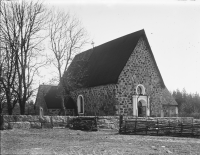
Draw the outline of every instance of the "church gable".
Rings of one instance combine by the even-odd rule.
[[[148,48],[146,40],[142,36],[138,42],[138,43],[130,57],[125,66],[119,77],[118,82],[119,84],[124,85],[124,78],[130,85],[134,85],[137,86],[138,84],[142,84],[146,86],[147,92],[149,91],[147,90],[154,86],[155,87],[156,85],[162,87],[160,88],[165,88],[165,86],[162,78],[156,64],[155,60],[152,56],[149,49]]]
[[[64,75],[65,83],[70,83],[68,84],[76,83],[72,89],[73,90],[84,88],[93,87],[110,84],[116,84],[118,80],[118,78],[121,72],[130,56],[138,41],[141,36],[145,36],[145,34],[144,30],[140,30],[140,31],[135,32],[121,37],[110,41],[101,45],[97,46],[92,49],[88,50],[77,55],[73,60],[67,71]]]
[[[168,91],[164,84],[163,80],[160,73],[154,58],[146,37],[141,37],[138,43],[126,64],[124,68],[119,77],[116,92],[116,97],[119,103],[119,109],[118,113],[122,113],[128,115],[134,114],[133,113],[133,100],[132,98],[134,94],[138,94],[136,92],[136,87],[140,84],[142,84],[145,88],[146,95],[150,97],[151,115],[159,116],[161,112],[162,108],[162,105],[166,103],[176,105],[176,103],[172,96],[168,94],[166,98],[166,91]]]

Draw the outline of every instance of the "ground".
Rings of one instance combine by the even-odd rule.
[[[93,155],[122,155],[158,155],[169,154],[200,155],[200,139],[196,138],[167,137],[152,136],[132,135],[120,135],[115,131],[105,131],[89,132],[79,131],[67,129],[31,129],[27,130],[14,129],[8,130],[1,131],[1,155],[10,154],[18,154],[37,155],[41,154],[56,155]]]

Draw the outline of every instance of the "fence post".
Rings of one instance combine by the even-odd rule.
[[[168,121],[169,125],[169,136],[171,134],[171,130],[170,132],[171,127],[170,120]]]
[[[182,122],[183,122],[181,118],[181,137],[182,135],[183,127]]]
[[[146,119],[146,134],[147,136],[148,127],[147,116]]]
[[[135,129],[135,134],[136,134],[137,122],[137,118],[136,116],[135,124],[135,128],[134,131]]]
[[[2,121],[4,121],[3,116],[1,113],[0,118],[0,130],[3,130],[3,126],[4,122]]]
[[[119,133],[123,132],[122,131],[122,128],[121,130],[123,121],[123,115],[120,115],[119,120]]]
[[[96,115],[95,118],[95,127],[98,131],[97,123],[97,119],[98,119]]]
[[[126,133],[127,132],[126,128],[127,130],[127,122],[126,121],[128,120],[123,121],[125,122],[124,132]]]
[[[157,117],[157,123],[156,127],[157,131],[157,135],[158,137],[159,127],[158,129],[158,124],[159,122]]]
[[[193,132],[194,128],[194,123],[192,118],[192,131],[191,135],[194,136],[194,130]]]
[[[50,122],[52,129],[54,126],[53,119],[51,115],[50,117]]]

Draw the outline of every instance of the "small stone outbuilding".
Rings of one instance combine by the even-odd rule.
[[[61,99],[59,93],[59,88],[58,86],[48,85],[44,85],[44,84],[39,86],[37,95],[35,103],[35,107],[36,115],[60,115],[61,113]],[[76,108],[76,104],[71,97],[67,97],[69,98],[65,98],[65,106],[67,115],[75,115],[78,113],[74,110],[78,108]]]

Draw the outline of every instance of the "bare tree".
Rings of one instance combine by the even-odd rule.
[[[2,2],[0,14],[1,14],[1,24],[0,29],[1,27],[2,40],[5,44],[8,49],[9,56],[10,62],[13,58],[14,64],[14,71],[16,71],[11,74],[14,75],[11,79],[12,84],[17,88],[12,90],[16,91],[15,92],[20,106],[20,113],[25,115],[25,105],[27,101],[33,93],[33,89],[32,86],[35,75],[38,73],[38,69],[45,64],[42,60],[37,57],[41,56],[42,50],[40,44],[44,39],[44,33],[42,37],[42,30],[44,30],[47,22],[48,17],[48,13],[42,3],[38,2],[28,2],[24,1],[20,2],[12,1],[10,2]],[[8,77],[6,77],[2,82],[8,81]],[[6,70],[10,73],[8,69]]]
[[[0,40],[2,41],[1,43],[1,47],[0,49],[2,53],[1,54],[1,58],[3,58],[1,61],[1,77],[0,81],[1,87],[1,95],[2,105],[3,103],[3,102],[6,98],[8,114],[11,115],[14,107],[18,100],[16,95],[15,92],[16,86],[14,85],[16,78],[16,58],[15,51],[11,48],[9,48],[7,42],[2,42],[6,40],[6,38],[2,38],[1,36]],[[0,35],[3,36],[5,35]]]
[[[2,114],[4,106],[5,106],[5,101],[6,101],[5,97],[5,93],[3,92],[3,88],[0,84],[0,114]]]
[[[16,60],[17,62],[16,55],[16,51],[15,46],[17,37],[16,34],[17,33],[11,34],[12,30],[10,24],[12,24],[7,22],[11,19],[5,19],[5,17],[4,15],[9,13],[11,12],[5,12],[5,14],[3,14],[3,5],[1,5],[1,9],[0,13],[2,21],[0,28],[1,28],[0,35],[0,56],[1,54],[0,63],[0,77],[1,91],[1,95],[2,105],[5,101],[5,99],[6,99],[8,114],[12,115],[12,111],[14,107],[17,102],[17,97],[15,94],[15,88],[16,88],[14,84],[16,79]],[[12,44],[9,43],[9,39],[10,41],[12,36]],[[6,23],[8,23],[7,24],[3,24]]]
[[[62,78],[63,75],[66,70],[74,57],[81,49],[87,42],[85,29],[82,27],[80,21],[74,17],[69,13],[61,12],[53,10],[51,15],[51,19],[49,25],[49,32],[50,40],[51,50],[53,53],[54,57],[52,60],[53,65],[55,66],[58,72],[59,84],[62,108],[63,112],[65,111],[64,100],[64,93],[65,95],[64,86],[64,82]]]

